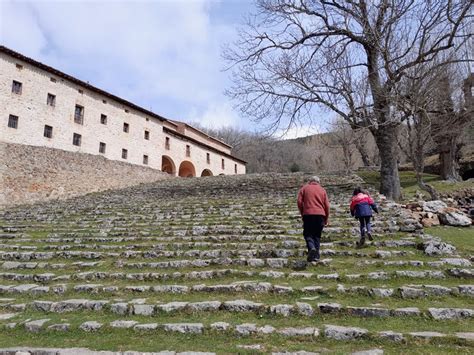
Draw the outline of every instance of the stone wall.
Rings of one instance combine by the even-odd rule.
[[[104,157],[88,154],[69,152],[57,149],[5,143],[0,143],[0,207],[29,203],[54,199],[63,199],[88,193],[137,185],[142,183],[151,182],[170,177],[166,174],[154,169],[106,159]]]

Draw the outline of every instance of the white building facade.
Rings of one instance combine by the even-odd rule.
[[[2,46],[0,48],[0,141],[4,142],[46,147],[103,156],[108,159],[126,162],[164,171],[181,177],[245,174],[245,162],[231,155],[230,146],[184,123],[167,119],[120,98]]]

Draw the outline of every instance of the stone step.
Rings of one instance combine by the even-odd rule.
[[[0,294],[30,294],[35,296],[49,293],[60,294],[75,292],[80,292],[92,294],[125,292],[140,293],[166,293],[173,294],[206,293],[236,293],[285,294],[293,293],[312,294],[322,294],[329,295],[339,293],[352,293],[369,297],[380,298],[393,297],[405,299],[411,299],[431,297],[460,296],[474,297],[474,285],[461,285],[446,287],[447,286],[425,284],[421,285],[403,285],[399,287],[378,287],[362,285],[354,286],[346,286],[342,284],[333,287],[316,285],[308,285],[297,287],[273,284],[268,282],[248,281],[240,281],[229,284],[216,284],[210,285],[202,284],[192,285],[170,284],[151,284],[116,286],[112,284],[61,284],[46,286],[39,284],[0,285]]]
[[[468,319],[474,317],[474,309],[464,308],[429,308],[421,311],[418,307],[389,308],[375,307],[364,307],[344,305],[337,303],[318,303],[314,308],[310,303],[298,302],[294,304],[267,304],[240,299],[239,300],[223,301],[216,300],[192,302],[176,301],[167,303],[151,304],[133,304],[122,302],[114,303],[110,300],[69,299],[55,302],[44,300],[27,303],[26,308],[37,311],[55,313],[66,313],[88,311],[97,311],[125,315],[133,315],[152,316],[165,313],[188,312],[223,312],[238,313],[271,314],[283,317],[298,316],[316,317],[321,314],[331,313],[349,316],[364,317],[415,317],[426,316],[436,320],[445,319]]]
[[[189,334],[213,333],[218,334],[233,334],[240,337],[265,336],[276,334],[286,337],[295,338],[307,337],[316,338],[326,338],[338,341],[346,341],[364,339],[375,339],[379,341],[402,342],[419,339],[429,340],[441,338],[455,338],[474,342],[474,332],[464,332],[444,333],[429,331],[406,332],[402,333],[387,330],[372,332],[364,328],[326,324],[322,324],[317,327],[312,326],[294,327],[275,327],[271,325],[258,325],[254,323],[232,324],[225,322],[216,322],[206,325],[202,323],[141,323],[129,320],[116,320],[106,324],[96,321],[85,321],[76,328],[86,333],[107,329],[109,333],[117,329],[129,329],[130,331],[143,332],[148,334],[158,332]],[[22,324],[11,323],[7,326],[11,329],[22,327],[27,331],[36,333],[43,331],[67,332],[73,330],[69,323],[59,323],[54,324],[48,319],[32,320]],[[8,349],[0,349],[2,354],[12,354],[17,355],[18,347]],[[44,354],[44,350],[37,350]]]
[[[347,273],[343,274],[336,273],[315,273],[310,271],[298,272],[284,272],[271,269],[264,271],[249,271],[237,269],[225,268],[223,269],[214,269],[198,271],[179,272],[169,273],[145,272],[135,273],[92,271],[69,274],[64,274],[44,273],[40,274],[20,273],[0,273],[0,279],[23,282],[27,281],[40,282],[43,284],[47,284],[51,282],[57,282],[73,280],[88,280],[88,281],[109,279],[118,280],[158,280],[181,279],[195,280],[198,279],[216,279],[229,276],[242,277],[260,277],[272,279],[278,278],[303,279],[334,280],[381,280],[402,279],[406,278],[413,279],[445,279],[450,277],[472,279],[474,278],[474,269],[464,269],[456,268],[443,270],[401,270],[374,272],[351,274]],[[324,265],[325,259],[320,262]]]

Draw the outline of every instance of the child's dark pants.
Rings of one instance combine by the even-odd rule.
[[[367,216],[365,217],[360,217],[358,218],[360,223],[360,229],[361,237],[365,237],[365,233],[371,233],[371,216]]]

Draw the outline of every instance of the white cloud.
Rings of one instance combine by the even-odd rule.
[[[235,112],[232,109],[231,105],[225,102],[220,103],[211,103],[201,114],[195,109],[189,114],[189,118],[188,122],[196,122],[201,124],[202,126],[210,128],[237,127],[239,126],[239,118]]]
[[[38,23],[34,13],[27,3],[20,2],[0,1],[0,43],[12,46],[24,54],[29,56],[38,57],[42,48],[46,45],[47,41]]]
[[[212,0],[154,1],[30,1],[22,2],[0,0],[0,41],[11,48],[122,97],[170,118],[185,119],[184,115],[195,108],[202,113],[206,122],[218,122],[215,117],[222,117],[229,122],[236,119],[228,105],[221,106],[220,102],[228,100],[222,95],[227,79],[227,74],[221,72],[222,65],[220,47],[224,40],[229,40],[235,33],[233,26],[224,24],[212,24],[210,18],[210,8],[221,4]]]
[[[321,129],[314,125],[299,125],[297,126],[295,125],[287,129],[281,129],[277,131],[274,135],[275,137],[283,139],[293,139],[321,133]]]

